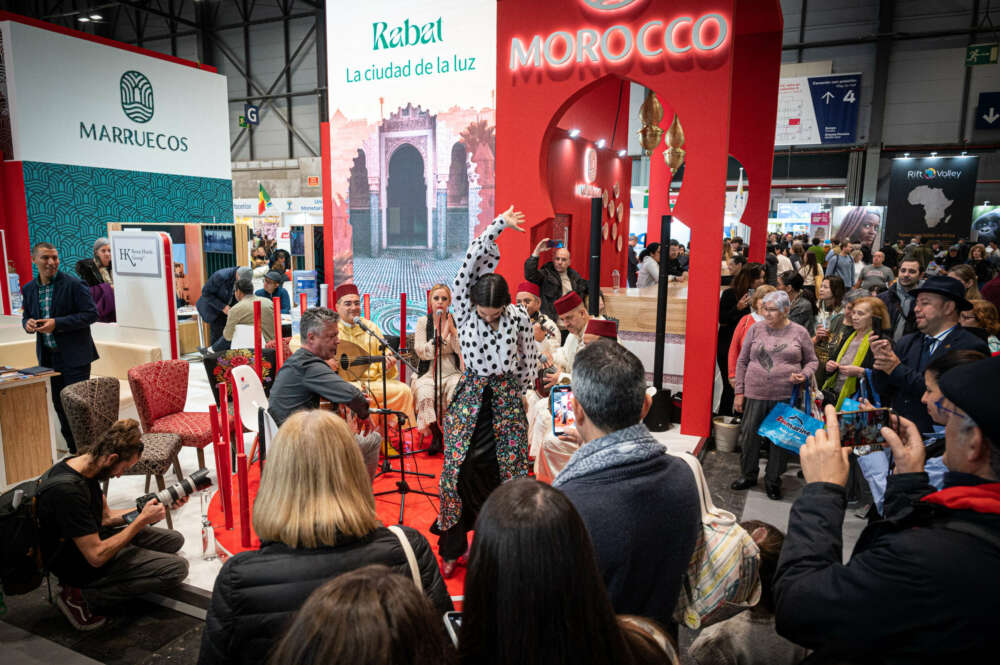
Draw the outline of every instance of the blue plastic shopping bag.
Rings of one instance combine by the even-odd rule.
[[[866,368],[865,375],[859,381],[859,389],[855,394],[854,398],[846,398],[842,401],[840,412],[846,412],[859,411],[863,410],[860,400],[867,399],[871,405],[877,408],[881,407],[880,397],[871,384],[872,370]]]
[[[788,403],[778,403],[767,415],[757,430],[757,434],[768,439],[778,446],[797,454],[801,446],[805,444],[807,437],[824,428],[824,423],[820,420],[809,415],[795,407],[796,400],[800,393],[799,388],[795,387]]]

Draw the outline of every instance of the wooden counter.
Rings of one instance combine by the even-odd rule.
[[[0,382],[0,472],[0,486],[10,486],[39,475],[51,467],[56,458],[55,439],[56,416],[52,407],[50,378],[59,374],[52,372],[43,375]]]
[[[640,289],[635,288],[621,289],[616,293],[611,289],[603,289],[607,314],[619,320],[619,331],[656,333],[657,286]],[[685,335],[688,282],[671,282],[668,286],[668,302],[666,326],[666,334]]]

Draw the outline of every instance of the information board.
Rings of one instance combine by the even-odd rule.
[[[861,73],[808,77],[785,78],[780,80],[775,145],[851,144],[857,142],[857,125],[861,77]]]

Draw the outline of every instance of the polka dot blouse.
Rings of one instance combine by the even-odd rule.
[[[478,316],[471,300],[471,290],[481,276],[494,272],[501,256],[495,241],[505,227],[505,221],[498,216],[482,234],[471,242],[462,265],[454,281],[454,312],[462,354],[467,370],[480,376],[502,375],[508,373],[515,374],[524,389],[533,386],[537,375],[538,355],[531,322],[524,308],[513,304],[507,305],[499,319],[499,327],[495,330]]]

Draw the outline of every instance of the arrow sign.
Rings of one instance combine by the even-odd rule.
[[[828,105],[830,101],[834,96],[831,92],[828,91],[823,95],[820,97],[826,101],[824,102]]]
[[[993,124],[999,117],[1000,119],[1000,114],[996,113],[993,107],[989,107],[989,113],[982,115],[983,119],[987,121],[988,123]]]
[[[996,130],[1000,129],[1000,92],[984,92],[979,94],[978,102],[974,118],[975,128],[981,130]]]

